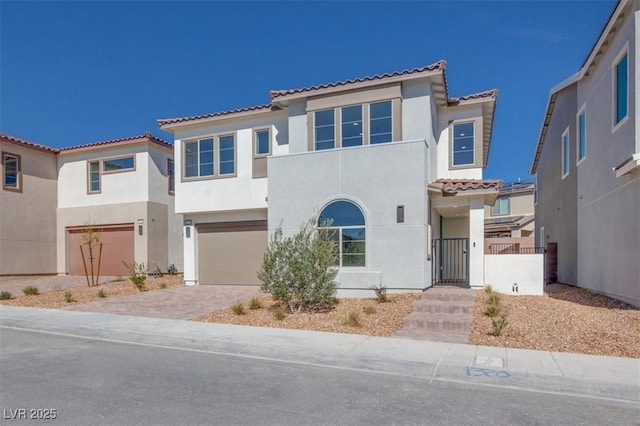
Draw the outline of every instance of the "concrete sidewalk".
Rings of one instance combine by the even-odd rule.
[[[0,306],[0,327],[64,334],[90,339],[101,339],[124,344],[168,347],[173,349],[272,360],[278,362],[318,365],[330,368],[353,369],[374,373],[424,378],[426,383],[438,382],[454,382],[478,385],[486,390],[492,387],[513,388],[539,392],[640,402],[640,359],[621,358],[504,348],[331,333],[240,326],[138,317],[122,315]]]

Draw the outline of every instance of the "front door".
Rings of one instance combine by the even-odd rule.
[[[469,286],[468,272],[469,268],[468,259],[468,250],[469,238],[438,238],[432,240],[433,265],[432,280],[433,285],[439,284]]]

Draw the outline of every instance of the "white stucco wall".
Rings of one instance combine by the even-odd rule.
[[[294,234],[299,226],[331,201],[342,199],[353,201],[362,209],[366,220],[366,267],[342,268],[337,278],[341,286],[340,297],[348,297],[356,294],[363,296],[362,290],[368,290],[371,285],[384,285],[390,289],[410,289],[419,290],[430,284],[430,265],[426,258],[428,241],[425,223],[426,213],[426,172],[424,164],[428,149],[424,141],[393,143],[289,155],[269,158],[269,199],[268,220],[270,234],[281,224],[286,235]],[[396,223],[396,208],[399,204],[405,206],[405,223]]]
[[[446,179],[482,179],[483,168],[479,167],[467,168],[450,170],[449,166],[451,153],[450,132],[452,129],[450,122],[454,120],[478,119],[482,117],[482,108],[480,104],[472,105],[443,108],[438,108],[438,128],[440,132],[438,136],[437,161],[437,178]],[[482,139],[482,134],[476,131],[475,140]],[[475,154],[476,158],[483,155],[481,151],[476,150]]]
[[[484,260],[485,272],[484,281],[485,285],[490,285],[492,289],[504,294],[515,295],[543,295],[544,273],[544,255],[540,254],[514,255],[485,255]]]

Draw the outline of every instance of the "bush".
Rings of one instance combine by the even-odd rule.
[[[245,315],[245,311],[244,306],[242,303],[237,303],[233,305],[232,305],[231,309],[234,314],[239,315]]]
[[[3,291],[1,292],[0,293],[0,300],[9,300],[13,298],[12,293],[8,291]]]
[[[351,311],[346,318],[343,323],[344,325],[354,327],[361,327],[360,314],[356,311]]]
[[[371,286],[370,289],[373,290],[379,303],[386,303],[390,301],[389,297],[386,293],[387,289],[386,286],[378,285],[380,286]]]
[[[498,306],[501,304],[502,300],[502,295],[499,293],[493,292],[488,295],[487,300],[487,304],[490,305],[494,305]]]
[[[312,218],[302,225],[297,233],[290,237],[284,237],[280,226],[276,229],[269,242],[258,277],[262,282],[261,290],[271,294],[274,299],[286,302],[291,313],[301,312],[304,307],[313,304],[323,302],[331,302],[336,292],[337,284],[334,280],[338,272],[336,265],[336,244],[331,238],[331,232],[326,226],[316,227],[317,218]]]
[[[499,316],[502,311],[501,306],[497,305],[488,305],[484,312],[485,315],[490,317],[493,318]]]
[[[249,307],[250,310],[256,310],[262,308],[262,304],[260,300],[260,299],[254,297],[250,300]]]
[[[105,298],[107,297],[106,292],[104,289],[100,289],[97,293],[97,296],[100,298]]]
[[[377,312],[375,307],[371,306],[367,306],[363,308],[363,312],[367,315],[375,314]]]
[[[274,318],[279,321],[281,321],[285,319],[287,315],[286,311],[282,306],[274,311]]]
[[[493,293],[493,289],[491,285],[487,285],[483,287],[484,292],[488,295]]]
[[[72,303],[76,301],[73,297],[72,291],[68,290],[64,292],[64,298],[67,303]]]
[[[126,266],[129,271],[129,278],[136,288],[140,291],[146,291],[147,289],[145,283],[147,276],[147,269],[144,263],[138,263],[134,261],[134,263],[130,265],[123,261],[122,263]]]
[[[166,282],[162,282],[159,284],[159,288],[164,289],[168,288],[167,287],[167,283]]]
[[[504,328],[508,323],[506,319],[506,315],[504,314],[499,317],[501,318],[496,318],[492,319],[492,327],[493,331],[492,334],[497,337],[500,336]]]
[[[24,288],[22,290],[25,295],[37,295],[39,294],[39,290],[37,287],[33,286],[28,286]]]

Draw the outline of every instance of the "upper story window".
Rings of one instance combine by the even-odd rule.
[[[363,213],[358,206],[349,201],[343,200],[339,200],[331,203],[324,208],[319,216],[318,225],[323,226],[328,225],[331,237],[336,243],[336,265],[342,267],[348,267],[365,266],[365,244],[366,240],[365,235],[365,221]]]
[[[194,141],[188,141],[184,143],[183,169],[185,178],[203,177],[226,176],[235,175],[235,135],[223,135],[201,139]]]
[[[87,163],[88,173],[88,193],[99,193],[101,190],[100,165],[100,161],[92,161]]]
[[[586,154],[586,145],[587,141],[586,126],[586,112],[583,107],[583,110],[579,113],[577,123],[577,142],[578,162],[585,158]]]
[[[110,172],[114,172],[135,170],[135,158],[133,155],[124,157],[107,159],[102,160],[102,171],[106,173]]]
[[[267,158],[271,153],[271,128],[264,128],[262,129],[255,129],[253,132],[253,143],[254,147],[253,155],[252,174],[252,178],[262,178],[267,177]]]
[[[614,114],[615,120],[614,125],[616,125],[622,121],[628,114],[628,94],[629,90],[628,85],[628,56],[626,50],[622,57],[619,58],[614,67],[614,92],[615,96],[614,103]]]
[[[569,127],[563,132],[562,137],[562,178],[568,175],[570,170],[570,146]]]
[[[175,181],[174,162],[172,159],[168,159],[167,162],[168,187],[168,193],[170,194],[174,194],[175,192]]]
[[[20,155],[3,152],[2,154],[3,176],[3,189],[6,190],[20,192],[22,191],[21,159]]]
[[[475,141],[474,134],[474,122],[464,122],[466,123],[453,124],[452,165],[455,166],[474,165],[474,145]]]
[[[507,196],[502,196],[497,199],[495,204],[492,209],[492,214],[493,216],[500,215],[505,215],[509,214],[510,210],[510,198]]]
[[[393,103],[391,99],[382,101],[367,103],[317,111],[314,112],[314,150],[320,150],[389,142],[393,142]]]

